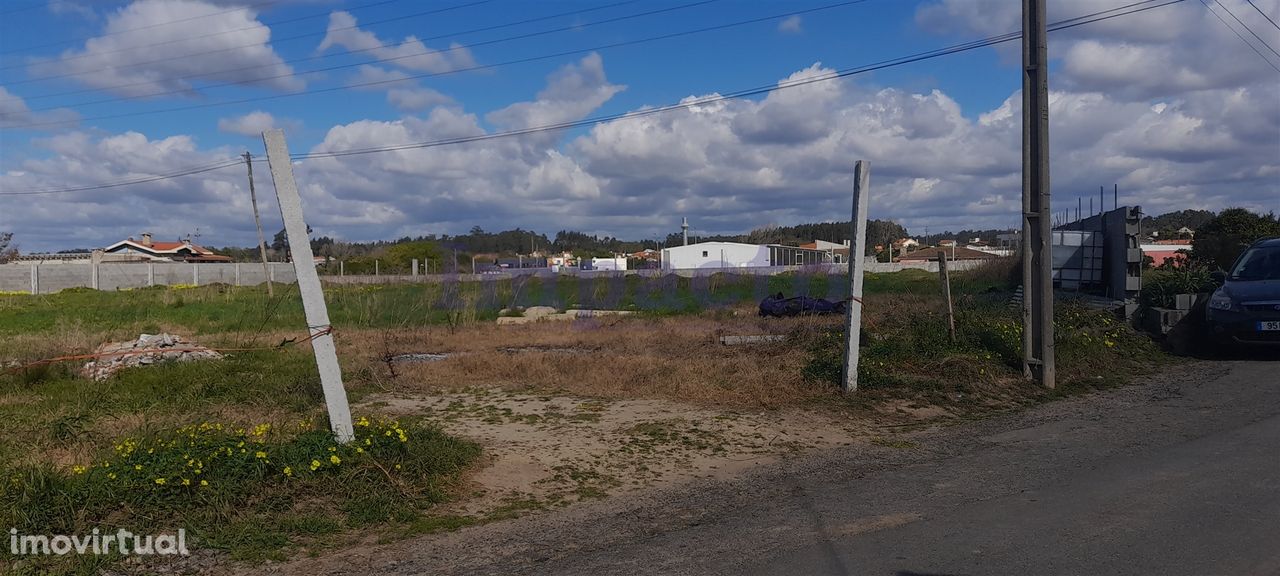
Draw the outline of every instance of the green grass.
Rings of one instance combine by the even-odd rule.
[[[334,327],[409,327],[496,318],[502,307],[548,305],[563,309],[576,307],[629,309],[663,315],[690,313],[753,302],[775,292],[838,299],[848,296],[844,277],[815,273],[788,273],[766,277],[718,273],[694,278],[666,277],[585,278],[563,276],[552,279],[533,278],[450,284],[400,284],[326,288],[326,299]],[[0,295],[0,335],[51,333],[73,328],[92,333],[158,332],[169,326],[180,326],[190,335],[259,332],[265,330],[290,330],[306,324],[296,285],[278,285],[275,298],[269,298],[264,288],[220,286],[171,289],[160,287],[114,292],[75,289],[47,295]],[[938,294],[938,274],[916,270],[866,275],[864,292],[871,294],[891,293]],[[953,276],[954,294],[977,293],[998,285],[999,281],[978,279],[972,274],[958,273]],[[0,342],[0,358],[6,352]]]
[[[959,301],[956,308],[956,340],[950,340],[944,315],[929,308],[906,308],[865,329],[859,364],[859,387],[871,389],[913,389],[926,399],[949,405],[946,393],[978,393],[983,385],[995,388],[1021,379],[1021,327],[1019,313],[997,299],[970,298]],[[1111,313],[1090,309],[1074,303],[1060,302],[1055,306],[1055,335],[1058,381],[1063,388],[1122,382],[1149,369],[1165,357],[1148,337],[1116,319]],[[798,336],[808,340],[809,360],[803,372],[809,380],[837,385],[840,381],[844,343],[844,330],[830,329]]]
[[[116,444],[68,470],[37,462],[4,467],[0,492],[0,524],[15,527],[24,534],[88,534],[94,527],[110,533],[121,527],[135,533],[174,532],[179,526],[187,530],[193,546],[227,550],[233,558],[244,560],[283,559],[288,546],[360,527],[385,524],[404,525],[422,521],[432,506],[448,499],[451,482],[480,453],[477,445],[452,438],[429,426],[360,418],[354,442],[338,445],[327,429],[305,422],[247,428],[208,422],[116,439]],[[33,560],[42,570],[76,572],[83,568],[78,559]]]

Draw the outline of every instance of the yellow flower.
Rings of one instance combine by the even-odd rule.
[[[157,478],[153,481],[158,485],[163,485],[167,482],[165,478]]]
[[[262,451],[258,451],[255,453],[255,457],[259,459],[265,459],[267,456],[266,452]]]
[[[182,485],[185,486],[189,486],[191,483],[190,479],[184,478],[182,480]]]
[[[81,474],[85,473],[87,469],[85,466],[77,465],[73,467],[73,472],[77,474]]]
[[[116,478],[116,474],[114,473],[108,473],[108,478],[113,480]]]
[[[310,467],[312,471],[316,470],[321,466],[321,462],[318,460],[313,459],[311,462]]]
[[[1116,343],[1110,340],[1106,340],[1104,344],[1108,347],[1114,347]]]
[[[367,427],[371,424],[367,417],[362,416],[357,422],[357,426]]]
[[[401,469],[401,465],[399,464],[397,464],[393,467],[397,470],[399,470]]]
[[[331,455],[329,459],[329,460],[332,464],[336,465],[341,463],[341,459],[336,455]]]
[[[283,472],[286,476],[292,476],[292,471],[291,467],[288,466],[284,467]]]
[[[357,447],[356,450],[357,453],[364,453],[364,452],[363,448],[359,447]]]
[[[336,448],[332,446],[328,447],[328,449],[329,452],[335,452],[336,450]]]
[[[204,480],[201,480],[200,483],[201,486],[207,486],[209,485],[208,481]]]
[[[142,466],[140,465],[136,465],[134,466],[135,470],[142,470]]]

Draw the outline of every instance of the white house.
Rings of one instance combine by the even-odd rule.
[[[703,242],[689,245],[671,247],[663,249],[661,262],[663,270],[717,268],[736,268],[771,265],[769,246],[729,242]]]

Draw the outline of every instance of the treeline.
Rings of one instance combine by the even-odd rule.
[[[1146,216],[1141,219],[1141,228],[1144,233],[1154,233],[1161,238],[1178,238],[1178,230],[1185,228],[1195,231],[1213,219],[1216,215],[1213,211],[1188,209],[1171,212],[1157,216]]]

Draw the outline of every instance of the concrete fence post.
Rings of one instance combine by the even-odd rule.
[[[345,275],[345,261],[341,261],[339,262],[340,266],[340,277]]]
[[[150,287],[155,285],[154,266],[154,262],[147,262],[147,286]]]
[[[238,287],[241,285],[240,268],[240,264],[235,262],[234,267],[234,285]]]
[[[416,258],[412,260],[412,269],[411,276],[415,277],[418,276],[419,268],[419,262]]]
[[[99,266],[97,261],[91,261],[91,285],[92,289],[96,290],[100,290],[99,279]]]
[[[199,267],[198,263],[193,263],[193,283],[196,287],[200,285],[200,280]]]
[[[272,266],[268,266],[268,282],[275,282],[275,273],[274,275],[275,266],[271,265]]]
[[[39,293],[39,275],[38,264],[32,262],[30,277],[30,291],[33,296]]]

